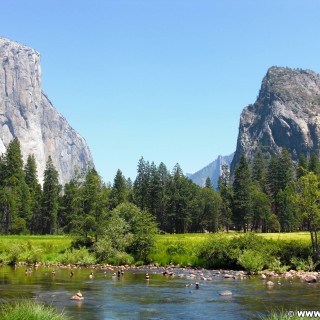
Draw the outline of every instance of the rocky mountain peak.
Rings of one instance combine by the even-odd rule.
[[[0,36],[0,153],[3,153],[12,139],[16,137],[20,140],[24,162],[29,154],[34,154],[36,159],[40,181],[43,181],[43,173],[48,157],[50,154],[59,174],[61,184],[67,182],[72,176],[75,167],[82,168],[93,162],[90,151],[85,141],[68,123],[61,114],[57,111],[41,88],[41,75],[40,54],[31,48]]]
[[[277,67],[270,67],[262,82],[261,88],[257,99],[255,103],[244,108],[241,114],[237,146],[234,158],[231,165],[233,171],[243,152],[250,161],[258,149],[261,149],[267,156],[279,154],[282,148],[286,148],[291,155],[293,160],[297,160],[300,154],[310,155],[313,152],[319,155],[320,151],[320,75],[310,70],[306,70]]]

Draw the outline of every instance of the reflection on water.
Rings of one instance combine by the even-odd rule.
[[[183,271],[186,276],[166,277],[156,270],[149,271],[150,281],[145,280],[145,271],[128,271],[120,278],[111,276],[114,271],[95,270],[93,279],[89,278],[91,270],[83,268],[74,270],[74,276],[70,279],[70,269],[56,269],[56,274],[52,275],[52,269],[40,268],[27,275],[24,268],[0,267],[0,296],[1,300],[14,300],[25,298],[35,299],[57,307],[58,310],[63,310],[75,319],[87,320],[116,319],[238,319],[257,319],[268,310],[274,309],[295,310],[310,310],[319,309],[318,304],[320,292],[320,283],[307,284],[297,280],[275,280],[275,286],[269,288],[258,277],[244,280],[225,279],[208,271],[207,275],[212,277],[212,281],[203,281],[198,277],[194,279],[187,279],[188,271]],[[74,301],[69,298],[80,290],[85,298],[83,301]],[[221,290],[232,290],[233,296],[225,297],[218,295]],[[199,282],[201,287],[197,291],[195,287],[194,282]]]

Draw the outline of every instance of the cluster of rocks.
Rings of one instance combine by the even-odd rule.
[[[298,271],[294,270],[290,270],[283,273],[278,273],[273,271],[269,272],[263,272],[261,275],[261,279],[264,280],[275,278],[280,279],[282,278],[288,280],[293,279],[295,278],[307,283],[314,283],[319,282],[320,278],[320,272],[316,272],[316,271],[312,272]],[[267,286],[271,286],[276,285],[274,281],[269,280],[266,283]],[[281,284],[279,281],[276,283]]]

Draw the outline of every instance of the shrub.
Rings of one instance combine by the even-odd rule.
[[[265,264],[265,259],[264,257],[260,252],[252,250],[244,250],[242,254],[240,255],[238,259],[238,263],[247,271],[252,274],[258,272],[262,270]]]
[[[177,244],[171,244],[171,246],[170,244],[166,250],[166,253],[170,255],[179,255],[186,254],[186,250],[185,247],[182,246]]]
[[[60,262],[64,264],[78,264],[87,265],[94,264],[96,263],[96,259],[94,255],[89,252],[86,248],[83,247],[79,249],[71,249],[66,250],[63,254],[58,257],[59,261]]]

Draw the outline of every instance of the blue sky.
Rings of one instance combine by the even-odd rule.
[[[57,109],[86,140],[93,154],[95,165],[105,181],[112,181],[119,167],[126,177],[135,178],[137,164],[140,157],[158,164],[162,161],[171,169],[178,161],[185,172],[194,172],[207,165],[219,155],[227,155],[235,151],[240,114],[245,106],[255,101],[263,78],[268,68],[275,65],[307,69],[320,73],[320,2],[316,0],[241,0],[210,0],[133,0],[47,1],[1,0],[0,35],[32,47],[40,52],[42,65],[42,87]]]

